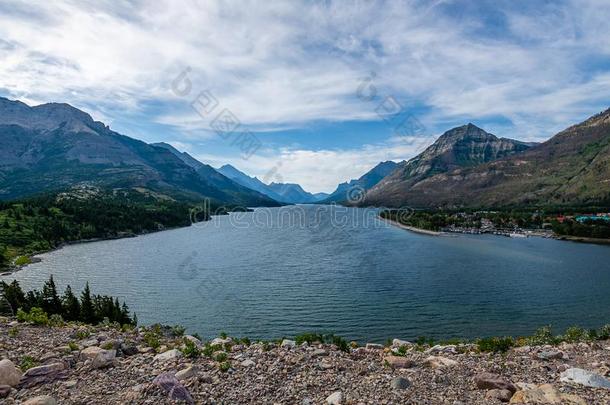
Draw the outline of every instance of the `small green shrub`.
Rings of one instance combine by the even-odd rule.
[[[407,353],[408,349],[406,345],[402,345],[404,346],[400,346],[397,350],[397,354],[401,356],[405,356]]]
[[[35,367],[39,364],[38,363],[33,357],[29,356],[24,356],[21,360],[19,366],[22,372],[24,372],[31,368]]]
[[[186,330],[183,326],[177,325],[176,325],[172,327],[172,333],[174,337],[183,337]]]
[[[196,358],[200,356],[201,352],[200,350],[195,343],[190,340],[185,338],[184,341],[184,347],[180,349],[184,355],[189,358]]]
[[[49,325],[55,327],[60,327],[64,325],[65,324],[64,320],[61,315],[57,314],[52,314],[49,319]]]
[[[68,347],[69,347],[71,351],[75,351],[79,350],[79,346],[74,342],[70,342],[68,343]]]
[[[476,344],[477,344],[479,351],[483,352],[504,353],[506,352],[515,345],[515,340],[511,337],[493,337],[489,338],[484,338],[477,340]]]
[[[553,336],[551,326],[545,326],[540,328],[536,331],[534,335],[528,338],[527,339],[528,344],[533,346],[552,345],[558,343],[558,339]]]
[[[111,342],[106,342],[100,347],[105,350],[110,350],[114,349],[114,344]]]
[[[231,363],[229,362],[221,362],[223,363],[219,363],[219,370],[222,372],[226,372],[230,370],[231,368]]]
[[[76,333],[76,338],[80,340],[83,340],[89,337],[90,337],[91,334],[89,330],[83,329],[79,329]]]
[[[145,332],[143,339],[146,344],[150,347],[156,350],[157,349],[159,348],[161,344],[159,336],[154,330],[150,330]]]
[[[223,339],[227,339],[228,336],[226,332],[222,331],[220,334],[220,337]]]
[[[415,344],[421,346],[426,346],[424,345],[433,346],[434,344],[434,340],[433,338],[429,338],[425,336],[420,336],[415,340]]]
[[[566,329],[565,333],[562,337],[562,341],[563,340],[569,343],[575,343],[587,340],[588,336],[587,332],[583,329],[579,327],[573,326]]]
[[[20,256],[16,258],[14,264],[17,266],[22,266],[27,265],[32,263],[32,261],[30,257],[26,256]]]
[[[47,314],[40,308],[36,307],[32,307],[29,313],[27,313],[19,308],[16,315],[19,322],[28,322],[32,323],[36,325],[48,325],[49,321]]]
[[[8,332],[8,336],[12,338],[16,338],[19,334],[19,328],[15,327],[11,327]]]
[[[223,352],[219,352],[221,353],[217,353],[216,357],[215,355],[215,360],[219,362],[224,362],[226,361],[228,357],[227,353]]]
[[[251,342],[249,338],[245,337],[242,338],[238,341],[245,346],[250,346],[251,344]]]
[[[270,343],[265,341],[266,342],[262,342],[262,348],[263,352],[268,352],[271,348],[271,347]]]
[[[332,344],[336,346],[342,351],[347,352],[349,353],[350,349],[349,344],[346,340],[338,336],[332,335],[332,334],[328,336],[327,335],[327,340]]]
[[[295,336],[295,340],[296,344],[300,345],[306,342],[306,343],[310,344],[315,343],[323,343],[324,339],[322,335],[313,333],[306,333]]]
[[[610,324],[605,324],[607,325],[602,326],[599,331],[598,334],[598,339],[602,340],[606,340],[610,339]]]

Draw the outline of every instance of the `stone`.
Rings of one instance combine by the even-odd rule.
[[[241,366],[246,367],[253,367],[257,364],[255,362],[249,359],[247,359],[241,362]]]
[[[133,344],[129,343],[122,343],[120,346],[120,350],[123,355],[126,356],[131,356],[135,355],[139,353],[139,350],[137,346]]]
[[[23,375],[23,378],[52,374],[61,371],[65,370],[65,364],[61,362],[56,362],[58,363],[53,363],[39,366],[28,369]]]
[[[534,357],[539,360],[545,360],[545,361],[557,359],[561,359],[564,357],[564,353],[560,351],[542,351],[538,353],[534,356]]]
[[[92,361],[91,366],[94,370],[95,369],[105,368],[113,365],[116,357],[116,350],[101,350],[95,357]]]
[[[21,379],[22,375],[21,371],[8,359],[4,359],[0,361],[0,385],[5,385],[9,386],[14,387],[18,385]]]
[[[178,380],[172,373],[166,372],[168,373],[163,373],[157,376],[153,381],[154,384],[162,388],[166,392],[168,393],[169,398],[175,400],[184,401],[188,404],[194,404],[194,401],[190,393]]]
[[[573,383],[589,387],[596,388],[604,388],[610,390],[610,380],[600,375],[583,369],[575,368],[571,368],[561,373],[560,377],[560,381],[564,382]]]
[[[281,347],[291,349],[296,347],[296,342],[292,340],[284,339],[281,343]]]
[[[66,381],[64,384],[65,387],[69,389],[74,388],[78,383],[78,381],[76,380],[69,380],[71,381]]]
[[[343,400],[343,395],[341,391],[336,391],[326,398],[326,404],[331,405],[341,405],[341,404]]]
[[[413,361],[405,357],[391,355],[384,358],[384,364],[387,363],[390,367],[394,369],[405,368],[410,368],[414,366],[415,365]]]
[[[556,389],[550,384],[542,384],[544,385],[529,387],[518,391],[510,398],[510,403],[515,404],[538,404],[577,405],[587,405],[586,401],[576,395],[562,393]]]
[[[442,353],[451,354],[458,354],[458,353],[456,345],[445,345],[447,346],[440,345],[436,345],[431,348],[425,351],[426,354]]]
[[[456,361],[445,357],[437,356],[430,356],[424,360],[424,366],[434,369],[439,369],[456,366],[459,363]]]
[[[30,399],[24,402],[23,405],[57,405],[57,404],[56,400],[52,397],[50,396],[45,395],[41,396],[38,396]]]
[[[201,347],[202,346],[202,342],[197,338],[191,335],[185,335],[184,338],[185,339],[190,341],[196,345],[197,347]]]
[[[392,380],[391,384],[391,388],[397,390],[402,390],[406,389],[410,387],[411,383],[407,378],[401,377],[396,377]]]
[[[230,343],[232,343],[232,338],[228,337],[226,338],[217,338],[213,339],[210,343],[212,345],[224,345]]]
[[[496,374],[490,373],[483,373],[475,375],[474,380],[476,385],[478,389],[484,389],[488,390],[495,389],[505,389],[509,391],[514,394],[517,390],[516,386],[512,382],[505,378]]]
[[[380,344],[371,343],[367,343],[365,347],[369,350],[380,350],[384,349],[384,346]]]
[[[11,386],[7,385],[0,385],[0,398],[5,398],[9,396],[11,392],[12,388]]]
[[[329,362],[325,360],[324,360],[319,363],[318,364],[318,368],[320,368],[322,370],[328,370],[333,368],[333,365]]]
[[[79,355],[79,360],[81,361],[92,360],[102,351],[104,350],[99,347],[95,346],[91,346],[82,350]]]
[[[191,366],[186,368],[175,373],[175,377],[180,381],[185,380],[191,378],[195,376],[198,370],[196,366]]]
[[[157,361],[164,362],[177,359],[181,357],[182,357],[182,353],[178,350],[177,349],[173,349],[156,355],[153,359],[153,361]]]
[[[412,344],[411,342],[399,339],[393,339],[392,343],[392,347],[397,348],[399,348],[403,346],[411,346]]]
[[[84,347],[88,347],[97,346],[99,343],[97,339],[91,339],[84,341],[79,344]]]
[[[485,397],[488,400],[498,400],[502,402],[508,402],[510,401],[513,394],[511,391],[504,389],[493,389],[486,392]]]
[[[326,350],[322,349],[317,349],[313,351],[311,355],[312,357],[327,356],[328,356],[328,352]]]

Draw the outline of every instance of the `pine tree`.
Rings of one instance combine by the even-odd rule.
[[[42,309],[48,314],[61,314],[63,310],[61,300],[57,292],[56,286],[54,282],[53,275],[51,275],[48,281],[43,285],[42,294]]]
[[[91,296],[90,288],[88,282],[87,282],[84,290],[81,295],[80,320],[86,323],[92,324],[96,323],[96,315],[93,300]]]
[[[10,285],[5,282],[0,282],[0,293],[8,303],[11,309],[12,314],[16,313],[18,308],[22,308],[26,309],[27,305],[26,297],[18,282],[15,279]]]
[[[62,301],[63,307],[63,315],[66,321],[76,321],[80,319],[80,310],[81,312],[80,304],[77,297],[73,293],[70,285],[68,285],[64,293]]]

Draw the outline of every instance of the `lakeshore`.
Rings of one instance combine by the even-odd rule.
[[[0,392],[5,404],[109,404],[140,403],[171,404],[179,403],[204,404],[326,404],[330,405],[399,404],[480,405],[532,403],[543,404],[594,405],[610,403],[610,340],[605,340],[515,347],[503,353],[483,353],[473,344],[426,345],[395,339],[387,345],[371,344],[344,347],[314,341],[285,339],[272,342],[256,342],[224,336],[207,340],[194,336],[184,336],[179,328],[156,327],[122,331],[110,326],[69,325],[50,327],[19,323],[9,318],[0,318]]]
[[[446,233],[413,227],[402,224],[400,222],[378,216],[379,219],[388,223],[396,227],[416,233],[431,236],[437,236],[446,235]]]

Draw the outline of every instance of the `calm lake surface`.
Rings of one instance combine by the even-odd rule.
[[[136,312],[141,324],[157,322],[182,325],[208,339],[225,330],[230,335],[254,338],[274,338],[312,331],[337,334],[351,340],[382,342],[389,338],[413,339],[422,335],[440,338],[530,334],[539,326],[552,324],[557,333],[574,324],[595,328],[610,322],[610,247],[566,242],[540,238],[515,239],[495,236],[425,236],[399,229],[377,219],[375,210],[320,206],[294,206],[214,217],[212,221],[185,228],[125,239],[74,245],[42,255],[42,261],[3,279],[20,281],[25,288],[39,287],[52,273],[62,292],[67,283],[79,292],[88,280],[94,292],[119,296]]]

